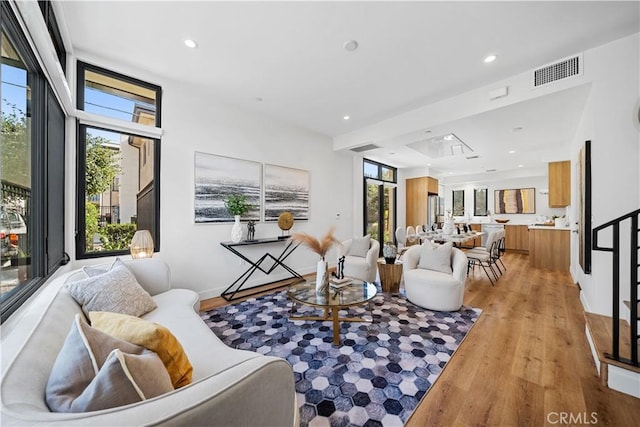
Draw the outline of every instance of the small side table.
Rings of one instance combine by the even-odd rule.
[[[383,293],[399,293],[399,289],[401,281],[402,275],[403,266],[401,263],[387,264],[383,259],[378,261],[378,269]]]

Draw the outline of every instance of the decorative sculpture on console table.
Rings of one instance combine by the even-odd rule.
[[[289,212],[284,211],[280,214],[277,222],[279,227],[282,231],[282,235],[277,238],[281,239],[285,239],[289,237],[289,230],[292,228],[294,221],[293,215]]]
[[[255,233],[255,223],[253,220],[249,220],[247,226],[248,231],[246,240],[250,242],[255,241],[255,237],[254,239]]]

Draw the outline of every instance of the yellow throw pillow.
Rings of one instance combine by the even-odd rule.
[[[111,312],[90,312],[91,326],[113,336],[123,340],[146,348],[157,353],[168,371],[173,385],[176,389],[191,383],[193,369],[180,343],[168,329],[156,323],[146,321],[137,317]]]

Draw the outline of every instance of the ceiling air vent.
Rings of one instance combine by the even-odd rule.
[[[577,55],[542,67],[534,70],[534,87],[538,87],[553,82],[581,74],[582,64],[582,59],[581,55]]]
[[[486,169],[486,172],[493,172],[497,171],[497,169]]]
[[[474,155],[466,157],[467,160],[475,159],[479,158],[479,155]]]
[[[368,144],[359,147],[351,148],[350,150],[357,153],[371,150],[375,149],[380,148],[380,147],[374,144]]]

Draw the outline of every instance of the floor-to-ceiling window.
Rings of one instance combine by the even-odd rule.
[[[394,232],[396,225],[396,202],[397,170],[392,167],[369,160],[363,159],[363,166],[364,188],[364,233],[369,235],[381,243],[381,247],[386,242],[394,242]]]
[[[0,105],[2,128],[0,153],[1,157],[0,175],[2,186],[0,209],[0,300],[2,322],[6,319],[44,283],[47,277],[68,259],[64,251],[64,213],[65,115],[52,90],[8,2],[1,2],[0,7],[1,36],[0,45],[2,54],[0,68],[2,101]]]

